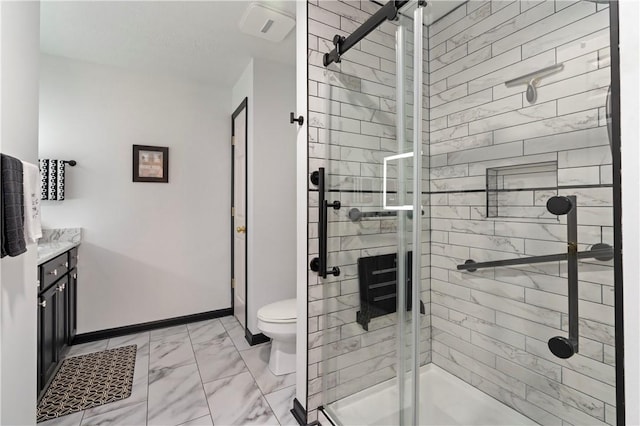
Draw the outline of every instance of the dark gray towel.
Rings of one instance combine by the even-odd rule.
[[[2,234],[1,257],[8,255],[12,257],[20,255],[26,252],[26,246],[24,234],[24,205],[23,182],[23,172],[22,161],[1,153],[0,165],[2,185],[0,193],[1,198],[2,212],[1,230]]]

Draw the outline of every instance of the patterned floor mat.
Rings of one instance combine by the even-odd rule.
[[[37,407],[37,423],[101,405],[127,398],[131,395],[136,357],[137,344],[65,359]]]

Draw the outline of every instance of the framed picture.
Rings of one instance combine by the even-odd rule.
[[[168,183],[168,174],[169,148],[165,147],[138,145],[133,145],[133,182],[155,182]]]

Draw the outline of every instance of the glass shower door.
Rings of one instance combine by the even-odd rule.
[[[331,64],[325,71],[325,83],[318,88],[323,110],[317,143],[312,149],[324,150],[325,160],[311,162],[310,171],[318,170],[318,199],[310,208],[310,215],[317,215],[319,226],[310,232],[318,237],[318,261],[326,248],[328,255],[321,268],[315,297],[321,304],[320,331],[323,406],[341,424],[416,424],[418,416],[418,375],[420,365],[428,361],[429,342],[427,308],[423,296],[428,287],[423,282],[422,249],[429,236],[422,231],[425,206],[421,188],[427,129],[423,129],[422,62],[422,11],[414,1],[400,10],[397,21],[387,21],[363,39],[358,47],[343,55],[339,64]],[[366,53],[373,49],[380,58],[374,65]]]

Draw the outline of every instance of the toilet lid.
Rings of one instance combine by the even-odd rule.
[[[290,322],[295,321],[297,317],[296,304],[296,299],[287,299],[266,305],[259,309],[257,315],[259,320],[270,322]]]

